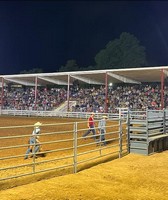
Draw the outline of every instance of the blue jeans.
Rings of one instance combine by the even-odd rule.
[[[36,144],[34,148],[35,148],[34,151],[34,153],[38,152],[40,148],[39,144],[36,143],[36,139],[33,137],[32,136],[29,140],[29,144],[30,144],[27,150],[25,155],[25,159],[27,159],[30,152],[32,152],[32,150],[31,145],[32,147],[35,143]]]
[[[92,132],[94,137],[93,137],[96,141],[96,132],[94,126],[90,126],[90,129],[89,127],[88,131],[85,132],[82,137],[86,137],[90,132]]]
[[[101,129],[100,132],[100,142],[103,142],[104,145],[106,145],[105,137],[105,133],[104,129]]]

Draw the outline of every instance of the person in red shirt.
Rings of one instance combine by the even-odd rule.
[[[94,115],[93,111],[88,119],[88,127],[89,129],[84,133],[82,137],[86,137],[90,132],[92,132],[94,137],[93,137],[96,141],[96,135],[95,126],[94,117],[95,113]]]

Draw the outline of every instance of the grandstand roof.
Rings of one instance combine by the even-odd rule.
[[[0,83],[4,82],[4,84],[13,83],[30,86],[35,86],[36,82],[38,86],[40,86],[50,84],[65,85],[72,84],[74,80],[76,80],[90,84],[105,85],[105,81],[107,76],[107,82],[108,84],[112,83],[131,83],[140,84],[143,82],[159,82],[161,81],[161,77],[162,71],[163,70],[165,79],[168,75],[168,66],[160,66],[158,67],[149,67],[135,68],[121,69],[93,70],[88,71],[64,72],[46,73],[26,74],[4,75],[0,75]]]

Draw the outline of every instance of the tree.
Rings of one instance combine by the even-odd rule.
[[[101,69],[118,68],[122,68],[137,67],[144,66],[147,64],[146,59],[145,47],[142,46],[138,43],[140,43],[137,38],[129,33],[123,32],[120,36],[120,38],[113,41],[111,41],[107,44],[105,49],[101,50],[95,57],[96,67],[96,69]]]
[[[81,71],[94,70],[95,68],[95,66],[90,65],[87,67],[80,67],[80,71]]]
[[[68,60],[65,66],[61,66],[59,70],[61,72],[75,71],[79,70],[79,66],[77,64],[76,60],[75,60],[71,59],[73,60]]]
[[[39,73],[43,73],[43,70],[40,68],[35,68],[28,70],[24,70],[19,73],[21,74],[26,74]]]

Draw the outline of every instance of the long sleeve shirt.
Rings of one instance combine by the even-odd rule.
[[[99,130],[103,129],[105,132],[106,126],[106,120],[105,119],[101,119],[98,124],[98,129],[101,129]]]
[[[88,120],[88,127],[94,127],[94,121],[93,117],[90,116]]]
[[[34,135],[36,139],[39,138],[40,130],[40,128],[35,128],[32,133],[33,137]]]

